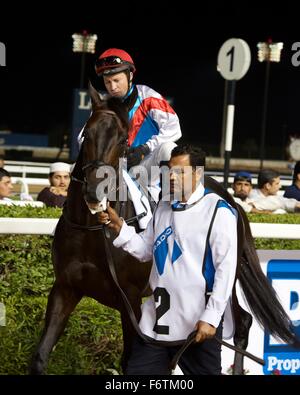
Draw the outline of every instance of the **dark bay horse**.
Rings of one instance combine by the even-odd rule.
[[[122,367],[126,366],[134,329],[118,285],[123,289],[137,320],[140,318],[140,306],[142,297],[148,293],[147,284],[152,262],[142,264],[122,250],[113,247],[111,238],[106,238],[102,226],[98,224],[97,216],[91,214],[88,205],[92,208],[99,202],[96,191],[100,180],[97,176],[97,170],[107,164],[117,169],[119,158],[125,154],[128,128],[127,112],[115,98],[103,102],[96,91],[90,86],[90,93],[92,100],[92,114],[84,128],[84,140],[73,172],[65,208],[56,228],[53,242],[52,255],[55,274],[55,282],[49,295],[44,328],[41,339],[34,354],[30,368],[30,374],[44,374],[50,353],[64,330],[70,315],[83,296],[91,297],[103,304],[116,309],[120,312],[122,325],[124,346],[122,360]],[[253,314],[261,325],[277,338],[292,344],[295,340],[289,319],[278,301],[274,291],[261,269],[252,238],[247,216],[222,186],[210,177],[205,177],[205,187],[211,189],[229,202],[238,212],[238,260],[237,277]],[[243,349],[247,348],[249,331],[252,321],[252,316],[238,305],[234,289],[233,296],[233,307],[236,329],[234,339],[235,345]],[[115,209],[126,219],[134,218],[134,213],[132,202],[120,203],[117,198]],[[243,371],[243,357],[236,353],[233,372],[240,375]],[[113,260],[114,268],[118,284],[109,268],[109,257]],[[134,225],[138,228],[137,221]]]

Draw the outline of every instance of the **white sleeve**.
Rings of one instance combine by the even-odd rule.
[[[153,223],[152,218],[148,224],[146,229],[140,233],[136,233],[135,228],[127,225],[125,221],[124,221],[120,232],[117,238],[114,240],[113,245],[116,247],[120,247],[139,260],[139,261],[144,262],[151,261],[152,257],[154,239],[153,228]]]
[[[296,199],[290,198],[292,199],[281,197],[283,196],[272,195],[274,196],[266,196],[266,197],[254,200],[253,203],[258,210],[267,210],[274,211],[279,209],[283,209],[287,211],[288,212],[294,212],[297,201]]]
[[[151,109],[149,112],[149,116],[155,121],[158,126],[159,132],[157,135],[153,135],[146,143],[149,147],[151,152],[158,146],[163,143],[172,141],[173,142],[177,141],[181,136],[182,134],[180,126],[179,119],[176,113],[169,112],[158,109]]]
[[[235,197],[233,197],[236,202],[237,203],[241,206],[246,213],[250,213],[253,208],[253,206],[245,201],[243,201],[239,198]]]
[[[288,198],[281,196],[277,196],[283,201],[284,209],[288,212],[295,212],[297,202],[299,202],[296,199],[292,198]]]
[[[231,294],[235,278],[237,263],[237,220],[234,214],[227,208],[219,208],[216,214],[209,241],[212,254],[212,260],[215,268],[215,272],[213,288],[204,312],[201,316],[200,320],[208,323],[217,328],[220,322],[228,301]]]

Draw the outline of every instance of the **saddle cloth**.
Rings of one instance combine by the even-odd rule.
[[[128,188],[129,193],[135,209],[136,215],[143,214],[145,215],[138,220],[140,229],[146,229],[148,223],[152,217],[152,213],[149,201],[143,191],[140,187],[130,176],[126,171],[127,170],[122,169],[123,178]]]

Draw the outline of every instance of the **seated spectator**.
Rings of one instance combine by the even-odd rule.
[[[280,176],[277,171],[266,169],[264,169],[259,172],[258,177],[258,188],[251,191],[249,197],[254,203],[256,208],[260,210],[269,210],[276,214],[280,214],[288,212],[298,212],[300,209],[300,203],[296,199],[292,199],[277,195],[277,193],[281,187],[280,180]]]
[[[299,201],[300,201],[300,161],[299,161],[297,162],[296,162],[293,173],[293,178],[292,185],[288,186],[284,194],[284,197],[289,198],[293,198]]]
[[[44,202],[46,206],[53,207],[62,207],[66,199],[67,195],[67,190],[69,186],[70,180],[70,165],[66,163],[60,162],[56,162],[50,165],[50,171],[49,178],[50,186],[43,189],[38,195],[36,200]]]
[[[13,187],[10,174],[8,171],[2,168],[0,168],[0,199],[2,204],[6,204],[4,203],[9,202],[13,201],[8,197],[12,194]]]
[[[241,171],[235,174],[233,185],[232,183],[232,188],[234,192],[233,196],[235,201],[243,208],[246,213],[272,213],[268,210],[258,210],[253,202],[249,197],[249,195],[252,190],[252,177],[250,173],[245,171]]]
[[[13,187],[10,173],[6,170],[2,168],[0,168],[0,204],[2,205],[15,206],[33,206],[38,207],[43,206],[43,202],[34,202],[31,196],[23,193],[23,198],[21,195],[21,200],[14,200],[9,198],[12,194]]]

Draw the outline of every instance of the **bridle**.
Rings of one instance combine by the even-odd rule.
[[[98,169],[103,166],[111,166],[103,161],[98,159],[94,159],[89,162],[82,167],[81,170],[83,174],[83,179],[78,178],[72,175],[70,180],[82,184],[85,188],[88,182],[86,175],[86,170],[91,169]],[[72,221],[68,218],[67,212],[64,206],[63,212],[63,216],[67,224],[74,229],[92,231],[103,230],[104,228],[106,237],[109,237],[109,233],[106,228],[102,224],[88,225],[84,225],[76,223]],[[146,212],[136,215],[125,220],[126,224],[131,224],[137,221],[146,215]],[[114,117],[116,120],[121,130],[122,127],[121,122],[117,115],[114,111],[108,110],[100,110],[101,113],[108,114]],[[122,154],[121,158],[126,156],[127,147],[128,143],[127,139],[123,139],[122,141],[118,143],[124,145]],[[120,189],[117,187],[109,192],[116,192]]]

